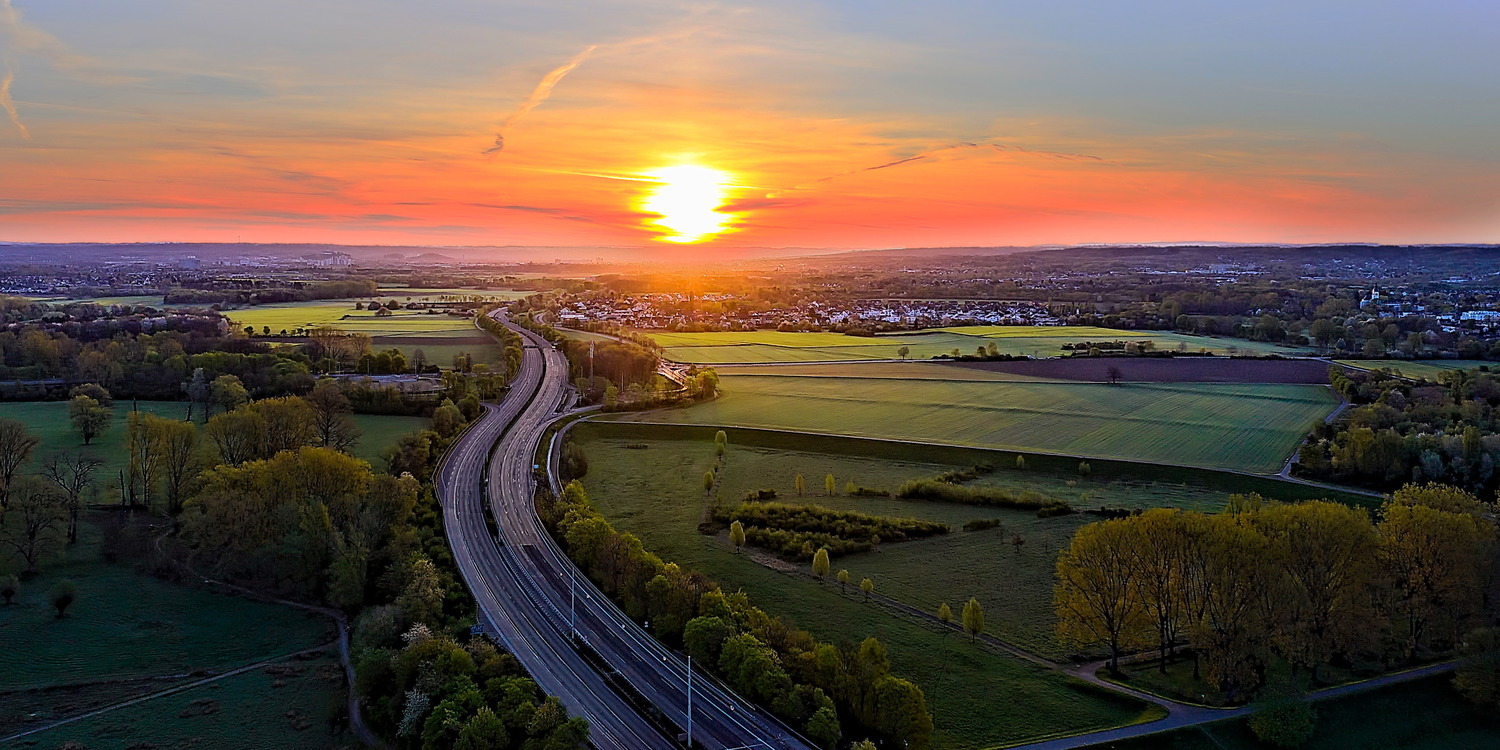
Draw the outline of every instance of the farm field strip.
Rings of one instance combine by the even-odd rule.
[[[909,359],[925,359],[954,352],[971,355],[979,348],[994,345],[999,353],[1019,356],[1054,357],[1064,354],[1063,345],[1095,341],[1152,341],[1162,350],[1184,349],[1194,352],[1306,355],[1308,349],[1235,339],[1214,338],[1161,331],[1135,331],[1083,326],[973,326],[906,332],[866,337],[824,332],[788,332],[770,331],[681,333],[641,330],[663,347],[666,358],[680,362],[700,364],[730,364],[899,358],[899,349],[907,346]]]
[[[1274,474],[1305,433],[1335,407],[1337,401],[1321,386],[1273,384],[1129,384],[990,382],[805,378],[725,374],[720,399],[691,407],[622,415],[622,421],[732,425],[1111,458]]]
[[[1500,368],[1500,362],[1493,362],[1482,360],[1335,360],[1338,364],[1356,368],[1373,370],[1390,369],[1405,377],[1436,380],[1443,372],[1478,370],[1483,367]]]

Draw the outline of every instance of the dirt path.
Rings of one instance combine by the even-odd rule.
[[[274,657],[240,667],[218,674],[196,680],[57,720],[0,739],[0,744],[7,743],[73,723],[155,699],[170,696],[289,659],[324,651],[335,645],[338,641],[331,641],[316,647]]]

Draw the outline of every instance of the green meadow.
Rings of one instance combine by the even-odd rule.
[[[1308,431],[1338,404],[1323,386],[1291,384],[1150,383],[1124,384],[980,381],[734,375],[731,370],[721,377],[722,397],[699,405],[615,416],[621,421],[729,425],[1109,458],[1274,474]]]

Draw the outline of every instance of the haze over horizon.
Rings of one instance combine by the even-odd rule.
[[[1500,143],[1496,143],[1499,6],[1470,0],[1429,3],[1280,2],[1231,8],[1158,0],[1115,8],[1086,3],[935,2],[918,11],[895,2],[732,3],[728,2],[442,3],[149,0],[124,6],[99,0],[0,0],[0,154],[0,241],[146,241],[453,245],[640,246],[658,242],[662,257],[691,257],[698,242],[727,247],[920,247],[1202,241],[1286,243],[1480,243],[1500,241]]]

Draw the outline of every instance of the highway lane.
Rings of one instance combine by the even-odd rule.
[[[447,536],[461,574],[476,600],[481,624],[516,656],[546,693],[558,696],[571,715],[582,716],[590,722],[592,744],[602,750],[633,750],[672,747],[671,743],[604,682],[604,678],[562,637],[522,581],[507,551],[497,545],[484,511],[481,495],[482,476],[490,453],[508,426],[527,408],[543,376],[542,350],[527,346],[520,371],[500,406],[485,404],[486,412],[450,450],[439,470],[435,483],[443,505]]]
[[[685,729],[687,722],[687,669],[683,658],[667,649],[626,616],[573,566],[538,522],[533,503],[535,452],[566,394],[567,364],[561,353],[531,331],[517,329],[530,345],[541,347],[544,373],[531,408],[519,415],[493,455],[490,471],[489,497],[505,548],[515,553],[512,559],[524,575],[530,594],[558,620],[560,634],[567,635],[570,610],[576,612],[575,629],[596,653],[670,720]],[[699,670],[694,670],[692,722],[694,742],[713,749],[746,747],[810,749],[809,745],[765,712],[733,694]],[[576,600],[569,586],[577,586]]]

